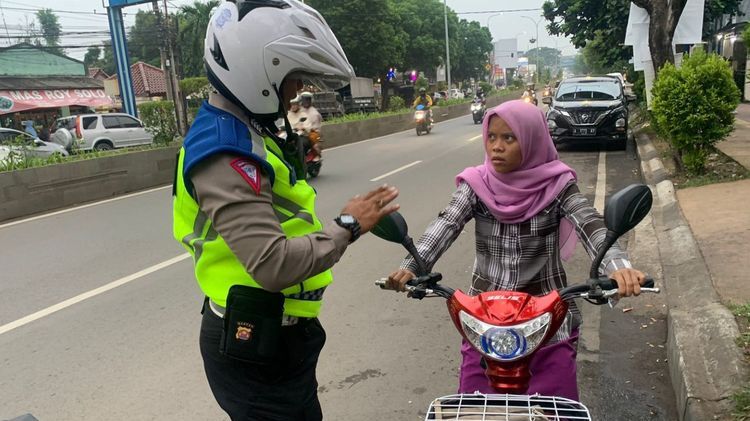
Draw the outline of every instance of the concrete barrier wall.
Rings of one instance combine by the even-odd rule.
[[[172,183],[175,161],[179,146],[166,148],[150,150],[48,166],[0,173],[0,221],[8,220],[97,200],[105,199],[131,192]]]
[[[105,199],[132,192],[169,184],[173,179],[175,159],[180,146],[129,153],[114,156],[0,173],[0,221],[6,221],[93,201]],[[325,125],[325,147],[333,147],[407,130],[413,129],[412,113],[408,113],[376,119],[336,124]],[[434,107],[434,118],[437,122],[470,114],[469,104],[459,104],[446,107]],[[488,98],[488,106],[492,107],[504,101],[519,97],[513,94]]]

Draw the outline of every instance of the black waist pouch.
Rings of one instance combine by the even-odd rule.
[[[284,298],[283,294],[270,292],[257,288],[241,285],[235,285],[230,288],[227,298],[226,309],[223,321],[223,327],[220,345],[220,352],[225,356],[251,363],[268,364],[278,360],[280,354],[282,321]]]

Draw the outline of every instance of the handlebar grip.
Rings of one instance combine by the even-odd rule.
[[[605,290],[609,290],[618,289],[618,285],[616,281],[608,278],[603,277],[599,279],[598,284],[602,290],[607,291]]]
[[[606,278],[602,278],[599,280],[599,284],[602,290],[610,290],[618,288],[617,282],[611,279]],[[641,286],[643,288],[653,288],[655,285],[653,278],[647,275],[644,282]]]

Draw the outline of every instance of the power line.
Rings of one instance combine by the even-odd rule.
[[[476,14],[499,13],[503,13],[526,12],[537,11],[544,10],[541,8],[528,8],[524,9],[504,9],[494,10],[474,11],[470,11],[460,12],[454,11],[455,14],[459,15]]]
[[[23,7],[10,7],[6,6],[5,8],[9,10],[22,11],[28,11],[35,12],[41,10],[50,10],[55,13],[63,13],[80,15],[81,14],[89,14],[106,18],[108,13],[104,12],[97,12],[96,10],[90,11],[73,10],[55,9],[44,7],[36,7],[27,5],[27,4],[6,0],[6,3],[18,5]],[[125,12],[123,15],[127,15]]]

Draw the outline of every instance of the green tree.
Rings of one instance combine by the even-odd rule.
[[[733,129],[734,112],[739,102],[740,93],[734,81],[731,69],[723,58],[715,54],[707,54],[701,50],[697,50],[682,61],[682,65],[678,70],[670,62],[664,66],[654,84],[652,108],[657,130],[672,143],[677,153],[678,162],[691,173],[699,173],[703,172],[707,156],[713,149],[714,144],[729,135]]]
[[[105,41],[102,43],[103,57],[99,63],[99,67],[101,67],[103,71],[110,75],[116,74],[116,63],[114,55],[114,50],[111,44],[111,41]]]
[[[549,32],[553,35],[562,35],[569,36],[574,46],[588,49],[587,53],[579,58],[576,67],[577,71],[586,70],[583,74],[596,70],[592,68],[602,68],[613,66],[622,61],[628,61],[632,54],[632,49],[621,45],[624,40],[629,12],[629,0],[555,0],[546,2],[543,6],[544,15],[549,23],[547,27]]]
[[[62,29],[57,16],[51,9],[44,9],[37,11],[36,16],[41,28],[41,34],[49,51],[60,54],[64,53],[63,49],[59,47]]]
[[[540,47],[537,49],[535,48],[531,49],[524,53],[529,59],[531,63],[536,63],[537,54],[538,52],[540,63],[547,66],[552,66],[556,65],[561,55],[561,51],[554,48],[546,47]]]
[[[479,22],[469,21],[463,19],[459,21],[458,30],[456,36],[459,47],[457,53],[456,64],[454,67],[452,62],[453,71],[452,78],[465,81],[474,78],[477,80],[481,80],[489,73],[485,67],[489,62],[489,54],[493,50],[492,37],[488,28],[480,26]]]
[[[407,35],[405,59],[402,68],[407,69],[417,69],[424,72],[429,77],[435,77],[437,67],[445,63],[445,43],[444,6],[441,0],[389,0],[393,5],[393,9],[397,16],[397,25],[405,31]],[[450,37],[451,65],[452,78],[459,65],[459,53],[461,45],[458,35],[459,20],[454,11],[448,8],[448,24]]]
[[[87,68],[96,67],[100,67],[100,63],[101,49],[99,46],[90,46],[87,51],[84,57],[84,63]]]
[[[590,54],[599,57],[594,61],[611,66],[632,56],[629,47],[620,46],[624,39],[628,18],[630,0],[547,0],[543,7],[545,17],[549,22],[548,29],[551,34],[569,36],[576,47],[586,47],[590,41],[599,40]],[[687,0],[676,0],[669,2],[662,0],[632,0],[635,4],[645,9],[649,15],[651,20],[649,39],[652,60],[657,71],[666,63],[674,61],[671,43],[678,20]],[[738,14],[741,0],[706,0],[704,12],[704,22],[710,22],[723,14]],[[711,26],[704,24],[704,29]]]
[[[193,77],[184,79],[179,81],[180,88],[182,92],[186,97],[190,96],[194,96],[199,99],[207,99],[210,91],[210,85],[207,77],[200,77]]]
[[[203,63],[204,45],[204,40],[211,10],[220,4],[220,0],[196,1],[191,5],[187,5],[181,7],[177,16],[179,23],[179,28],[177,36],[177,44],[181,50],[181,59],[182,73],[184,77],[189,78],[205,75]]]
[[[160,21],[157,16],[153,11],[147,11],[139,10],[136,14],[136,18],[135,23],[128,34],[127,46],[131,64],[140,61],[159,67],[161,63],[160,52],[161,41],[164,35],[160,25]]]
[[[358,76],[385,78],[386,73],[389,67],[398,66],[404,60],[407,35],[398,23],[397,16],[391,0],[353,0],[345,2],[334,0],[311,0],[307,2],[322,14],[339,41],[355,71]]]

